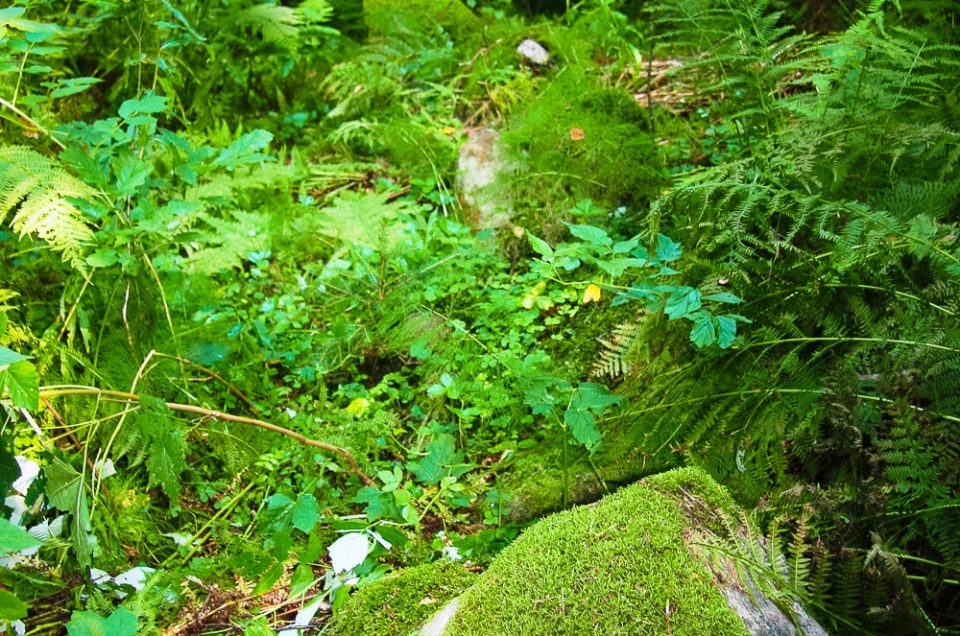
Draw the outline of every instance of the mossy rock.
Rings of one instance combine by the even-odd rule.
[[[546,440],[533,447],[516,451],[516,458],[502,479],[502,489],[509,494],[509,518],[514,521],[526,521],[559,510],[568,505],[589,503],[597,500],[620,485],[633,482],[650,473],[651,469],[641,451],[644,431],[630,426],[610,426],[604,433],[602,444],[592,457],[580,446],[560,436]],[[565,455],[568,468],[563,468]],[[562,446],[567,442],[566,453]]]
[[[460,0],[363,0],[365,19],[370,36],[394,36],[405,33],[430,32],[439,24],[455,41],[465,41],[475,38],[480,34],[481,22]]]
[[[689,544],[701,534],[693,529],[706,528],[737,509],[732,500],[707,474],[697,469],[683,469],[654,477],[610,495],[594,506],[576,508],[550,516],[525,531],[520,538],[503,551],[473,587],[460,597],[458,609],[444,633],[450,635],[508,634],[517,635],[549,634],[553,635],[599,633],[607,634],[748,635],[742,619],[730,608],[712,573]]]
[[[665,181],[664,164],[653,135],[649,132],[649,113],[623,90],[606,87],[577,67],[567,67],[522,111],[515,113],[505,127],[502,136],[511,163],[519,167],[514,174],[504,174],[502,185],[517,203],[519,224],[532,228],[541,228],[549,238],[552,230],[563,233],[564,229],[560,223],[570,208],[581,199],[589,199],[611,210],[623,205],[635,216],[659,195]]]
[[[335,613],[332,628],[336,636],[398,635],[403,636],[416,631],[427,619],[473,583],[477,575],[452,562],[440,561],[401,570],[355,591],[340,610]]]

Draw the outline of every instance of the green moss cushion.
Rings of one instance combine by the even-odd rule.
[[[707,522],[711,511],[736,509],[727,494],[700,469],[683,469],[657,476],[608,496],[596,505],[580,507],[551,516],[531,527],[501,554],[473,586],[462,595],[458,609],[445,634],[465,636],[494,635],[671,634],[675,636],[742,635],[747,633],[741,618],[730,609],[709,568],[695,557],[689,545],[700,533],[695,526]]]
[[[338,636],[382,636],[395,635],[404,636],[419,629],[430,617],[474,582],[477,576],[459,565],[448,561],[442,561],[405,569],[357,590],[334,616],[332,632]]]

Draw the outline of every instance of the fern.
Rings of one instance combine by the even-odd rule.
[[[591,372],[591,377],[604,377],[615,379],[629,372],[632,366],[626,359],[633,347],[640,337],[642,329],[639,323],[633,321],[620,324],[615,327],[611,335],[607,338],[598,338],[602,348]]]
[[[35,235],[78,269],[85,270],[84,251],[95,233],[77,205],[80,201],[97,197],[96,191],[68,173],[57,163],[24,146],[1,146],[0,151],[0,223],[12,210],[11,227],[22,236]]]

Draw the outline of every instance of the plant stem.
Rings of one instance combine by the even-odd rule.
[[[172,402],[165,402],[167,408],[179,412],[190,413],[218,420],[245,424],[284,435],[293,439],[302,444],[342,456],[348,465],[348,472],[355,475],[366,485],[374,486],[375,482],[359,469],[356,460],[350,451],[344,448],[310,438],[289,429],[258,419],[234,415],[197,406]],[[41,387],[40,396],[47,399],[63,396],[92,396],[117,399],[131,403],[140,403],[140,397],[132,393],[80,386],[61,385]]]

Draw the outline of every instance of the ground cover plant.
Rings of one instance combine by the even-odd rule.
[[[357,590],[386,590],[396,571],[455,560],[459,577],[484,570],[537,516],[598,498],[640,478],[682,466],[700,468],[728,490],[766,538],[771,573],[832,633],[947,634],[960,632],[960,246],[960,9],[951,1],[587,0],[576,2],[306,0],[302,2],[19,0],[0,10],[0,540],[0,627],[8,633],[336,633]],[[457,150],[484,129],[498,130],[503,160],[489,191],[512,207],[509,223],[483,230],[457,190]],[[528,37],[546,47],[546,64],[517,54]],[[370,630],[409,629],[387,613]]]

